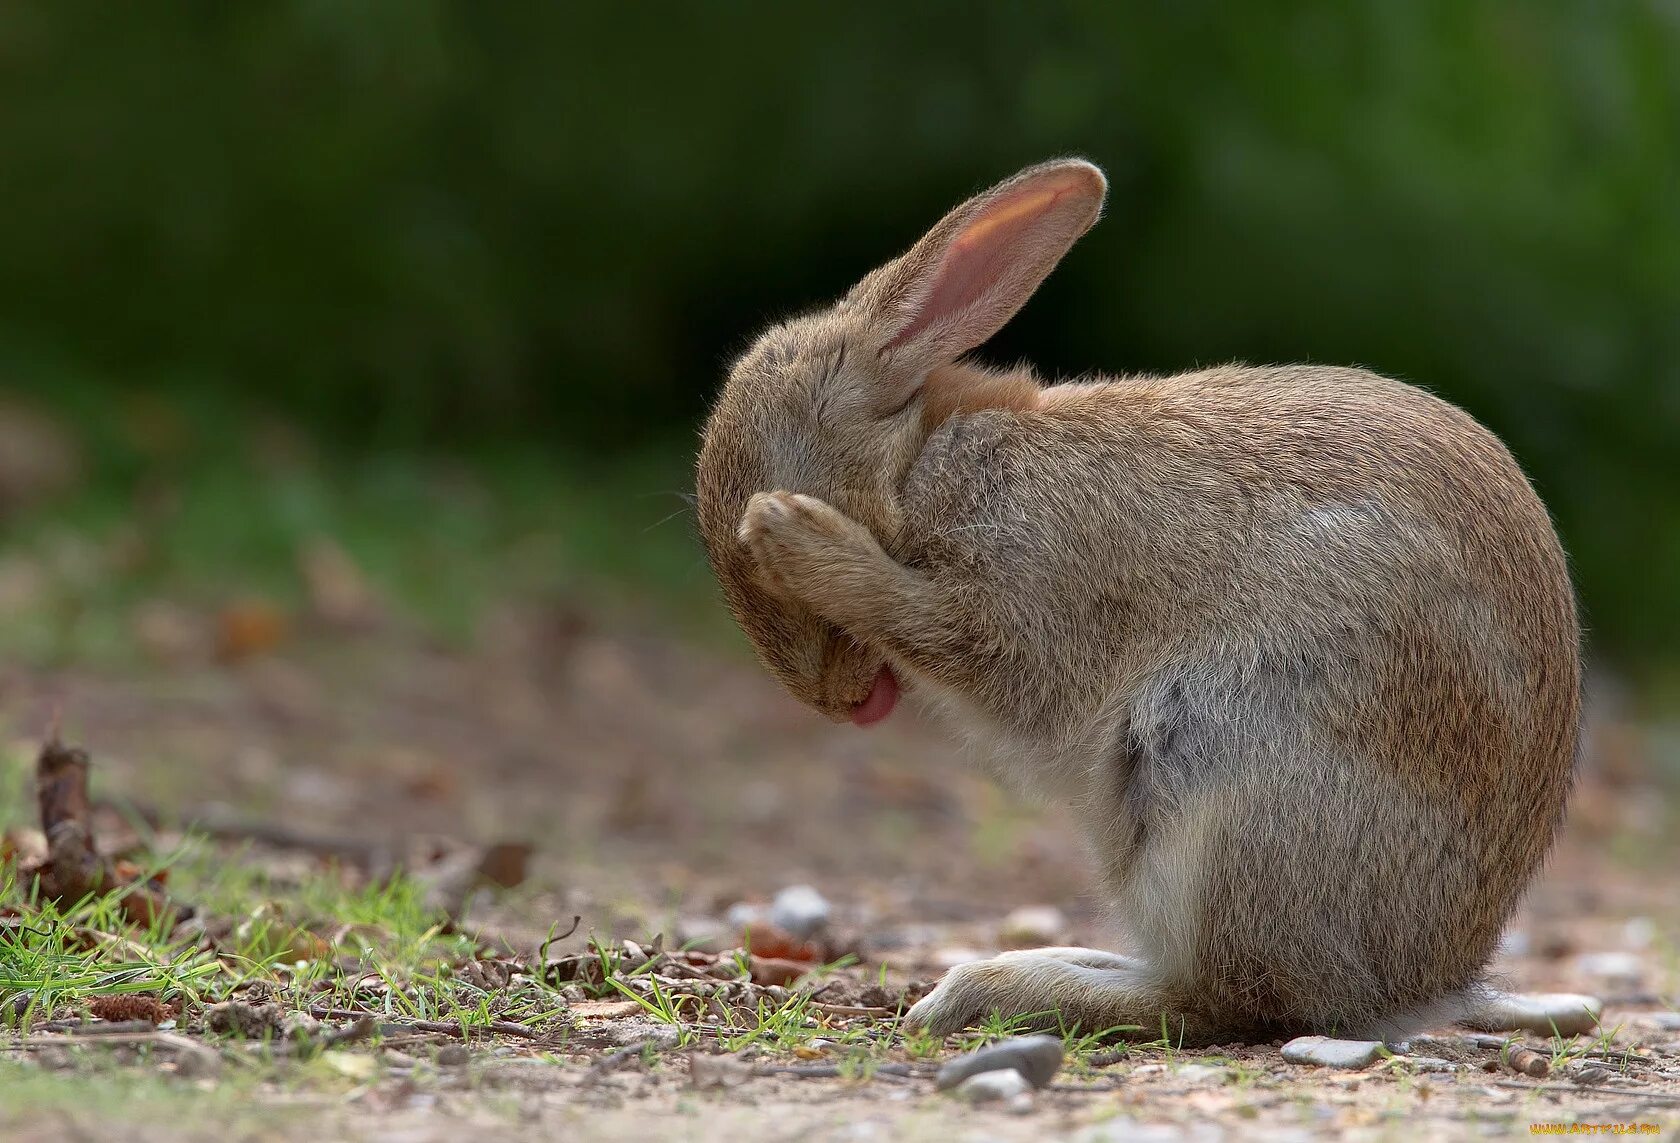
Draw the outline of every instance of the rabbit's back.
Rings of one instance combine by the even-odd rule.
[[[1082,807],[1101,834],[1106,879],[1154,962],[1189,973],[1183,985],[1267,1024],[1292,1011],[1303,1026],[1354,1025],[1469,986],[1557,827],[1567,791],[1578,720],[1577,627],[1566,567],[1546,513],[1504,447],[1464,413],[1412,387],[1351,369],[1236,369],[1048,389],[1039,411],[997,410],[952,419],[935,434],[905,486],[905,559],[943,576],[970,576],[1014,598],[1033,641],[988,649],[997,679],[983,707],[1018,711],[1018,719],[977,737],[996,744],[994,766],[1027,789],[1050,781]]]
[[[1232,367],[1164,378],[1134,378],[1047,388],[1037,410],[998,409],[953,417],[933,433],[903,485],[897,554],[914,565],[1016,586],[1022,608],[1040,602],[1082,630],[1094,619],[1130,643],[1207,628],[1234,638],[1331,638],[1350,630],[1434,630],[1443,638],[1494,655],[1491,663],[1516,684],[1560,656],[1573,663],[1578,632],[1566,564],[1546,511],[1506,449],[1466,413],[1413,387],[1355,369]]]

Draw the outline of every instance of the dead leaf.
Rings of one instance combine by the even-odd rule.
[[[223,662],[235,662],[272,651],[287,636],[288,624],[285,614],[272,604],[260,599],[248,599],[228,605],[217,616],[217,655]]]
[[[819,946],[799,939],[777,927],[766,923],[756,923],[746,926],[743,932],[743,944],[752,954],[769,958],[800,961],[810,964],[820,963],[823,959],[822,950]]]
[[[752,982],[762,986],[788,985],[811,970],[812,964],[789,959],[765,957],[751,954],[748,958]]]
[[[527,863],[533,847],[529,843],[515,842],[502,842],[490,846],[484,853],[478,865],[479,876],[483,882],[502,888],[513,888],[522,883],[527,875]]]
[[[344,627],[363,627],[375,623],[380,617],[379,605],[360,568],[338,543],[328,537],[317,537],[298,552],[299,570],[307,589],[312,611],[326,622]]]

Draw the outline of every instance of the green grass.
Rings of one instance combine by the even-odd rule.
[[[352,462],[318,458],[266,458],[250,450],[207,450],[175,463],[95,475],[83,486],[10,519],[0,537],[0,654],[47,665],[128,664],[137,658],[136,608],[160,600],[208,617],[229,603],[256,597],[295,615],[308,601],[299,556],[312,545],[330,541],[349,556],[383,609],[434,637],[458,643],[472,639],[489,607],[523,601],[653,612],[662,626],[703,638],[728,637],[727,623],[693,532],[685,458],[674,452],[585,469],[531,451],[450,461],[389,454]]]
[[[491,992],[462,978],[458,969],[475,955],[476,942],[447,928],[444,918],[426,905],[424,887],[404,875],[364,885],[324,868],[299,883],[277,881],[262,865],[191,838],[176,851],[155,856],[148,872],[168,870],[171,894],[220,927],[213,951],[203,947],[198,927],[164,921],[138,928],[123,919],[117,893],[96,896],[64,909],[39,898],[38,886],[11,862],[0,864],[0,935],[0,1018],[13,1027],[78,1013],[96,996],[152,992],[166,1002],[214,1004],[259,981],[268,997],[288,1009],[357,1008],[396,1018],[449,1022],[470,1030],[508,1019],[539,1028],[564,1021],[564,1006],[549,987],[530,977]],[[21,825],[31,807],[18,795],[23,761],[13,754],[0,761],[0,825]]]

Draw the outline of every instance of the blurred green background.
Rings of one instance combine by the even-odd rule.
[[[1574,559],[1595,652],[1647,684],[1673,680],[1680,605],[1680,9],[1672,0],[1361,0],[1338,3],[1085,2],[1068,4],[594,5],[397,0],[99,5],[58,1],[0,6],[0,326],[0,612],[20,653],[70,659],[102,648],[101,600],[165,581],[214,592],[291,590],[298,539],[328,532],[398,595],[439,612],[508,585],[604,581],[635,593],[688,599],[711,590],[679,516],[695,429],[729,359],[768,318],[827,299],[910,241],[956,200],[1025,164],[1065,152],[1091,156],[1113,180],[1108,216],[987,355],[1037,360],[1047,372],[1173,370],[1230,359],[1359,363],[1418,382],[1464,405],[1507,439],[1553,509]]]

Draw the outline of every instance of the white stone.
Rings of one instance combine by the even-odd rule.
[[[743,928],[763,921],[766,916],[765,906],[750,902],[739,902],[730,906],[726,913],[725,922],[730,929],[737,933]]]
[[[1227,1071],[1224,1067],[1202,1064],[1188,1064],[1178,1067],[1173,1073],[1176,1078],[1196,1082],[1217,1079],[1222,1081],[1227,1077]]]
[[[1284,1045],[1282,1055],[1287,1062],[1329,1067],[1354,1069],[1366,1067],[1379,1058],[1383,1046],[1381,1041],[1343,1040],[1320,1036],[1302,1036]]]
[[[830,904],[814,887],[807,885],[794,885],[781,890],[772,901],[769,911],[769,919],[772,924],[798,938],[806,938],[827,925],[830,914]]]
[[[989,1071],[969,1076],[953,1089],[953,1095],[975,1104],[1008,1101],[1022,1095],[1030,1095],[1033,1087],[1021,1073],[1013,1069]]]

